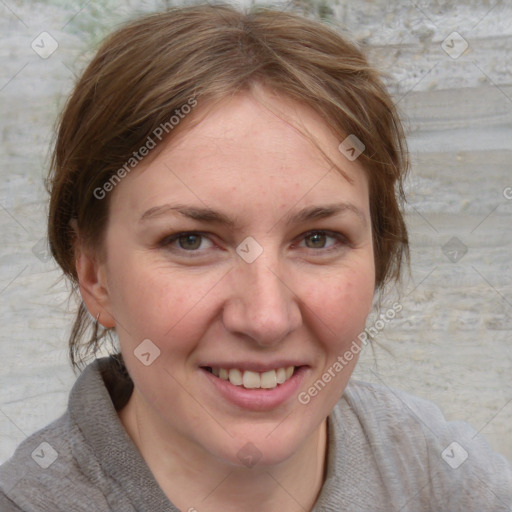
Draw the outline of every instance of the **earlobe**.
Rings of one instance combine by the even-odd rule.
[[[89,313],[105,328],[110,328],[115,327],[115,320],[111,312],[111,308],[109,292],[106,279],[105,264],[98,262],[97,257],[89,251],[83,250],[83,248],[77,248],[75,261],[77,276],[79,284],[80,293]]]

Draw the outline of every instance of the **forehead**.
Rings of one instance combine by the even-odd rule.
[[[196,107],[198,118],[192,125],[178,132],[175,137],[167,141],[157,156],[146,165],[142,162],[115,190],[113,202],[128,207],[136,213],[162,203],[177,200],[214,207],[229,206],[246,209],[250,206],[274,209],[284,208],[300,203],[305,206],[319,202],[330,202],[349,199],[362,209],[368,208],[368,189],[366,172],[357,161],[349,161],[338,150],[340,141],[321,117],[309,107],[291,100],[260,89],[252,93],[240,93],[213,106]],[[319,146],[332,161],[328,161],[313,141]],[[334,164],[342,169],[341,174]]]

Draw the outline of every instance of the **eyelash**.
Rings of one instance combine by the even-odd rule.
[[[328,230],[311,230],[299,236],[298,238],[300,242],[316,234],[324,235],[328,238],[332,238],[337,242],[332,246],[317,248],[304,247],[316,253],[324,252],[325,253],[334,251],[340,248],[339,246],[349,246],[350,242],[347,237],[340,233]],[[197,236],[209,239],[209,233],[197,231],[191,231],[187,232],[179,232],[166,236],[159,244],[160,247],[169,249],[172,244],[178,241],[182,237],[191,236]],[[188,250],[180,247],[176,247],[169,250],[175,250],[188,256],[195,257],[201,256],[203,251],[208,249],[194,249]],[[293,246],[298,245],[294,241]]]

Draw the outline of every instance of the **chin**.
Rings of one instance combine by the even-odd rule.
[[[240,432],[227,440],[228,445],[221,446],[217,456],[229,464],[240,468],[257,469],[270,468],[281,464],[293,457],[302,447],[310,435],[306,435],[304,422],[285,425],[286,419],[282,423],[262,425],[258,430],[253,424],[246,433]]]

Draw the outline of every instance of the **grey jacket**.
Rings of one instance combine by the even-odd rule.
[[[502,457],[493,453],[486,441],[467,424],[460,422],[447,422],[438,408],[430,402],[384,387],[351,380],[342,397],[328,418],[328,462],[326,480],[312,512],[428,512],[487,512],[512,511],[512,466]],[[124,406],[132,390],[131,382],[114,369],[112,359],[104,358],[89,365],[77,380],[70,394],[68,409],[62,417],[23,441],[10,460],[0,467],[0,512],[133,512],[179,512],[162,491],[120,422],[116,410]],[[190,504],[199,512],[201,504]]]

